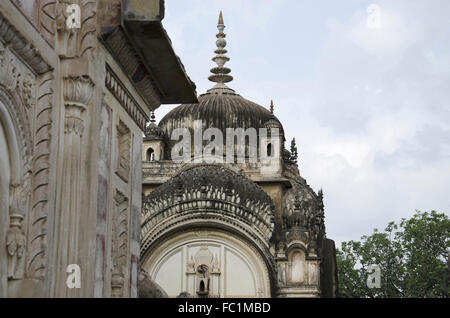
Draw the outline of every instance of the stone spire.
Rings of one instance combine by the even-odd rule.
[[[150,119],[150,123],[154,124],[156,123],[156,119],[154,111],[152,109]]]
[[[212,59],[217,65],[217,67],[212,68],[210,72],[214,75],[209,76],[209,80],[213,82],[218,83],[211,89],[207,92],[216,91],[228,91],[235,92],[231,89],[225,84],[233,80],[233,77],[228,73],[232,72],[230,68],[224,67],[225,63],[231,59],[225,55],[228,52],[225,48],[227,44],[226,39],[226,34],[223,32],[225,28],[222,11],[220,11],[219,19],[217,27],[220,32],[216,35],[217,39],[216,43],[217,47],[217,50],[215,50],[216,56]]]
[[[296,141],[294,137],[291,142],[291,161],[296,164],[297,164],[298,160],[298,152],[296,144]]]

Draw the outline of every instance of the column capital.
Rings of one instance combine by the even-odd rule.
[[[79,107],[83,110],[87,107],[92,97],[95,85],[90,77],[86,75],[80,76],[68,76],[63,78],[63,83],[64,103],[66,107]]]

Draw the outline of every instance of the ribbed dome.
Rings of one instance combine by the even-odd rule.
[[[163,132],[159,126],[154,123],[151,123],[151,124],[147,126],[144,133],[145,135],[144,139],[145,141],[150,140],[159,139],[163,139]]]
[[[263,128],[268,121],[273,120],[279,123],[280,133],[284,132],[281,124],[277,118],[267,109],[242,97],[238,94],[226,92],[213,92],[200,95],[198,104],[184,104],[177,107],[167,114],[161,121],[159,125],[169,139],[172,131],[177,128],[188,128],[193,132],[195,120],[201,120],[203,124],[203,129],[214,127],[220,129],[225,137],[226,128],[242,128],[247,129],[251,127],[256,129]]]

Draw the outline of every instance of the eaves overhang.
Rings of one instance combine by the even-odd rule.
[[[102,20],[101,37],[106,47],[122,67],[135,87],[152,110],[156,109],[161,104],[196,103],[198,102],[195,84],[190,80],[180,59],[175,53],[170,39],[161,21],[164,17],[164,0],[123,0],[122,5],[118,10],[115,17],[109,15],[107,20]]]

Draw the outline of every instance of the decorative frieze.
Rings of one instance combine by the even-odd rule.
[[[43,74],[51,70],[51,68],[44,60],[37,50],[15,29],[3,15],[4,14],[0,13],[0,38],[2,42],[11,46],[11,48],[19,56],[38,74]]]
[[[133,95],[127,90],[122,82],[118,78],[111,69],[107,66],[106,70],[106,74],[105,83],[107,88],[113,95],[130,116],[142,131],[144,131],[146,124],[149,120],[148,116],[142,109],[133,97]]]
[[[155,88],[157,87],[148,71],[146,67],[143,66],[142,61],[139,54],[130,42],[122,29],[118,27],[110,34],[108,36],[104,36],[104,42],[107,48],[118,61],[126,74],[129,74],[132,80],[134,77],[133,83],[147,104],[152,109],[157,109],[161,104],[161,97]]]
[[[142,225],[141,256],[145,253],[148,247],[165,233],[176,228],[192,222],[206,222],[220,226],[234,228],[245,234],[254,242],[259,242],[264,250],[273,234],[273,221],[274,209],[272,201],[263,190],[244,177],[230,170],[215,166],[199,165],[186,169],[155,190],[144,199],[142,211],[143,220]]]
[[[31,114],[30,110],[35,104],[35,88],[36,76],[17,58],[8,45],[5,46],[0,40],[0,85],[9,92],[10,96],[15,100],[10,102],[16,105],[13,110],[17,118],[25,145],[24,149],[26,158],[23,159],[26,163],[32,155],[32,143],[31,120],[29,119]]]
[[[125,123],[120,120],[117,126],[118,155],[116,173],[123,181],[128,182],[130,172],[131,160],[131,132],[129,128],[125,124]]]
[[[111,297],[124,297],[125,273],[127,269],[127,265],[129,246],[128,238],[129,234],[128,230],[129,218],[129,203],[128,198],[119,191],[117,189],[114,198],[115,205],[113,217],[112,246],[111,252],[113,263],[111,282]]]

